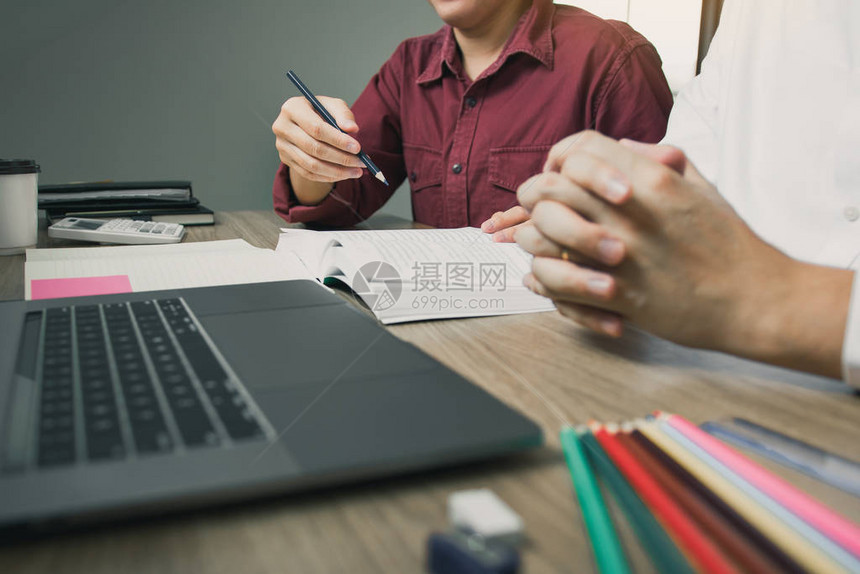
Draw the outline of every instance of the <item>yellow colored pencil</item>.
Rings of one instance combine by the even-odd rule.
[[[645,436],[732,507],[751,524],[767,536],[799,565],[812,572],[840,574],[846,572],[841,566],[795,531],[766,510],[750,497],[671,438],[654,422],[638,421],[634,424]]]

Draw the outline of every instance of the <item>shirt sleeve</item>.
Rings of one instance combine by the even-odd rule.
[[[844,381],[855,388],[860,390],[860,272],[854,271],[854,277],[851,298],[847,320],[842,352],[842,372]]]
[[[364,151],[384,174],[391,186],[386,186],[366,171],[361,178],[341,181],[336,183],[331,193],[319,204],[311,206],[301,205],[295,195],[290,181],[288,165],[280,164],[276,174],[273,187],[273,200],[275,212],[288,222],[312,222],[341,227],[348,227],[365,220],[382,206],[405,179],[405,168],[403,163],[399,107],[404,45],[401,46],[372,79],[351,108],[360,130],[356,137]]]
[[[640,36],[636,41],[623,49],[608,71],[598,99],[594,129],[610,137],[617,139],[625,138],[648,143],[655,143],[661,140],[665,134],[667,122],[673,103],[673,96],[662,70],[662,63],[654,47]]]
[[[730,55],[729,50],[732,39],[735,35],[732,29],[735,19],[733,2],[727,1],[723,8],[720,23],[702,65],[700,74],[683,87],[677,97],[670,117],[666,135],[662,143],[674,146],[682,150],[707,180],[716,184],[719,161],[719,119],[721,111],[719,103],[720,87],[724,79]]]

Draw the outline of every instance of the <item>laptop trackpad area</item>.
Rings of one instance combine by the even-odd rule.
[[[359,313],[341,305],[257,311],[198,317],[200,321],[239,377],[250,390],[257,390],[311,383],[327,383],[340,378],[360,378],[402,374],[432,369],[438,364],[413,347],[397,339]]]
[[[540,432],[535,425],[483,391],[442,368],[431,371],[361,380],[345,379],[318,385],[300,385],[280,391],[263,391],[258,396],[261,406],[274,427],[282,446],[309,472],[385,464],[429,466],[461,456],[468,459],[486,456],[494,452],[507,452],[538,444]]]

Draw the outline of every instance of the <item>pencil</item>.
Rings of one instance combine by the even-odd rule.
[[[723,554],[711,540],[705,536],[698,526],[679,506],[674,500],[627,450],[620,442],[614,432],[610,433],[606,428],[602,427],[593,431],[596,438],[609,456],[631,484],[636,491],[661,521],[702,572],[713,573],[734,573],[738,571],[729,564]]]
[[[648,451],[661,465],[696,492],[751,542],[755,545],[776,564],[780,572],[802,574],[806,572],[784,552],[769,538],[752,525],[729,504],[712,491],[682,466],[650,440],[638,429],[634,429],[630,436],[644,449]]]
[[[658,572],[669,574],[693,574],[693,570],[686,559],[648,508],[642,501],[612,462],[589,431],[578,433],[588,458],[591,462],[599,475],[608,486],[613,496],[624,511],[642,545],[645,549]]]
[[[317,113],[329,124],[343,133],[346,133],[339,126],[334,118],[330,113],[292,70],[288,70],[287,76],[310,103]],[[389,183],[380,169],[378,168],[364,151],[360,151],[357,156],[365,165],[374,177],[388,186]]]
[[[823,573],[839,573],[845,571],[828,556],[767,510],[748,494],[736,486],[720,473],[701,460],[692,452],[671,437],[655,422],[640,422],[635,425],[648,439],[659,447],[721,498],[728,503],[751,524],[768,536],[790,557],[808,571]]]
[[[599,571],[605,573],[628,574],[630,571],[615,530],[604,501],[583,451],[582,446],[575,430],[570,427],[563,427],[560,433],[560,439],[565,458],[586,526]]]
[[[860,572],[860,562],[849,552],[784,507],[772,498],[765,492],[755,487],[738,474],[729,466],[721,462],[664,420],[656,423],[668,435],[677,442],[752,498],[760,505],[765,508],[835,562],[851,572]]]
[[[762,491],[833,540],[856,557],[860,559],[860,528],[851,522],[763,468],[733,449],[714,438],[687,420],[677,415],[666,416],[665,419],[669,424],[723,463],[730,467],[751,484]]]
[[[724,442],[737,446],[769,459],[836,487],[860,498],[860,464],[793,437],[742,418],[734,417],[730,422],[708,421],[699,425],[701,429]]]
[[[735,529],[733,525],[704,499],[700,494],[681,478],[675,475],[628,433],[623,430],[617,436],[622,445],[637,459],[664,489],[671,493],[679,504],[724,551],[727,556],[745,571],[760,573],[777,573],[785,571],[775,564],[743,534]]]

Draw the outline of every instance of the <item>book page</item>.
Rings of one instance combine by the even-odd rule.
[[[336,237],[331,236],[329,232],[320,232],[302,229],[282,229],[276,249],[276,253],[291,253],[300,259],[315,277],[320,281],[337,271],[329,269],[332,262],[326,256],[328,251],[333,247],[339,244]]]
[[[26,261],[57,261],[61,260],[121,257],[147,255],[176,254],[180,253],[191,254],[206,252],[216,252],[220,253],[253,251],[258,249],[241,239],[208,241],[170,244],[139,245],[133,246],[99,246],[26,249]]]
[[[429,319],[494,315],[552,310],[554,306],[549,300],[533,294],[522,285],[522,278],[530,270],[531,256],[515,244],[494,243],[488,235],[475,228],[450,229],[313,232],[305,230],[291,230],[279,243],[278,249],[307,249],[301,258],[315,260],[322,275],[336,278],[350,286],[368,305],[384,323]]]

